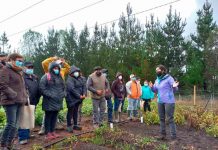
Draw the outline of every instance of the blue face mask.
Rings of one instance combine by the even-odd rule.
[[[23,62],[21,61],[15,61],[15,65],[18,67],[22,67],[23,66]]]
[[[25,72],[27,74],[32,75],[33,73],[33,69],[26,69]]]
[[[59,75],[59,70],[57,69],[55,69],[53,70],[56,75]]]

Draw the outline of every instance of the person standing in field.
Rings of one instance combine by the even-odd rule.
[[[140,101],[141,91],[141,87],[140,83],[136,80],[136,76],[133,74],[131,74],[130,77],[130,82],[129,80],[126,84],[126,88],[128,96],[128,109],[127,107],[128,115],[128,119],[131,120],[133,119],[135,121],[137,119],[138,109],[138,104]]]
[[[14,144],[13,142],[15,135],[16,135],[19,124],[19,120],[21,108],[23,105],[27,103],[27,99],[28,97],[23,76],[23,71],[22,73],[23,65],[23,56],[17,53],[13,53],[8,56],[6,65],[0,69],[0,90],[1,92],[0,103],[3,107],[5,111],[6,115],[7,122],[2,134],[1,141],[1,149],[13,149]]]
[[[103,121],[104,114],[105,110],[105,104],[106,102],[105,97],[105,93],[108,92],[109,88],[109,83],[106,78],[106,77],[102,75],[101,68],[102,67],[98,66],[94,68],[94,72],[90,75],[89,76],[87,82],[87,88],[91,93],[92,102],[93,106],[93,120],[94,128],[97,128],[102,125]]]
[[[150,103],[153,98],[154,98],[154,94],[151,89],[149,85],[147,79],[146,81],[145,79],[144,84],[142,87],[142,94],[141,98],[144,102],[143,107],[145,113],[146,111],[147,109],[150,113],[151,110]]]
[[[63,99],[65,96],[65,84],[63,79],[60,73],[61,69],[59,64],[55,62],[51,62],[49,66],[49,73],[45,74],[41,79],[40,84],[40,90],[43,96],[42,108],[45,112],[45,119],[44,123],[45,127],[45,135],[46,133],[45,139],[48,140],[48,141],[53,139],[59,137],[59,135],[55,133],[55,127],[57,120],[58,113],[63,107]]]
[[[54,62],[59,65],[60,69],[61,67],[60,72],[60,74],[63,80],[65,80],[65,78],[68,74],[70,70],[70,66],[65,60],[65,59],[55,56],[54,57],[50,57],[46,59],[42,62],[42,67],[46,75],[47,74],[49,73],[49,67],[50,63]],[[38,133],[39,135],[43,135],[45,131],[44,124],[44,116],[43,118],[41,128],[39,132]],[[63,126],[59,124],[58,123],[56,128],[63,129]],[[59,122],[59,121],[60,120],[56,121]]]
[[[125,83],[123,77],[122,73],[118,72],[116,75],[116,79],[113,81],[111,89],[114,96],[114,112],[115,122],[119,122],[122,121],[122,114],[125,98],[127,94],[126,91]]]
[[[110,86],[109,84],[109,89],[108,90],[105,94],[106,103],[107,107],[108,121],[108,123],[112,123],[113,121],[113,107],[112,100],[111,99],[112,95],[110,87]],[[108,70],[106,69],[102,69],[102,73],[106,78],[108,81]]]
[[[176,126],[174,121],[175,103],[174,92],[179,89],[178,88],[179,82],[175,82],[172,76],[170,76],[167,72],[167,71],[166,67],[162,65],[158,65],[156,68],[156,71],[157,79],[156,79],[154,84],[153,84],[150,82],[149,84],[153,92],[157,93],[158,97],[158,101],[157,99],[158,105],[158,112],[160,120],[160,128],[161,136],[157,139],[164,140],[166,139],[166,127],[165,120],[166,116],[168,119],[168,123],[169,123],[171,139],[176,139]]]
[[[85,92],[86,86],[86,85],[83,80],[83,79],[80,75],[80,69],[75,66],[72,66],[70,70],[68,78],[66,84],[67,92],[66,101],[68,109],[67,116],[67,131],[69,132],[73,132],[73,130],[81,130],[82,128],[78,126],[78,122],[77,124],[78,118],[78,110],[79,106],[85,98],[86,90]],[[72,128],[72,117],[74,124]]]
[[[37,76],[37,75],[34,74],[34,66],[32,62],[25,62],[23,71],[24,73],[24,77],[25,85],[29,95],[30,105],[35,105],[35,108],[38,103],[39,103],[39,98],[40,100],[41,94],[39,88],[39,80]],[[19,129],[18,131],[19,143],[21,144],[25,144],[29,141],[27,141],[31,135],[30,134],[30,129]]]

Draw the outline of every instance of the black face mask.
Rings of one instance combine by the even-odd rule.
[[[0,61],[3,65],[6,65],[6,63],[3,59],[2,61]]]
[[[99,71],[97,71],[96,74],[97,76],[101,76],[102,73]]]
[[[156,72],[156,74],[159,78],[160,77],[164,74],[161,72]]]

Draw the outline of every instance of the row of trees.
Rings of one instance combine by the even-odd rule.
[[[154,15],[151,15],[144,25],[134,16],[130,4],[127,5],[127,15],[122,14],[117,25],[115,21],[109,29],[108,26],[100,26],[96,23],[92,33],[90,33],[90,29],[85,24],[83,31],[77,32],[72,23],[70,29],[62,30],[49,29],[46,38],[40,33],[30,30],[23,35],[22,45],[21,49],[28,59],[34,61],[36,69],[35,70],[37,74],[42,75],[43,73],[41,66],[41,62],[48,57],[53,56],[57,56],[65,58],[69,63],[80,67],[85,76],[88,76],[92,71],[94,66],[99,65],[109,69],[109,78],[114,79],[116,72],[119,71],[123,73],[126,79],[128,79],[129,74],[134,73],[143,79],[154,80],[155,78],[155,68],[158,64],[162,64],[166,66],[171,74],[180,81],[181,85],[191,85],[196,84],[200,86],[205,82],[209,82],[217,74],[218,66],[217,56],[218,46],[218,31],[216,23],[213,20],[213,11],[210,3],[206,2],[203,6],[203,8],[197,12],[198,18],[196,22],[197,28],[197,34],[192,34],[187,39],[183,35],[186,21],[181,18],[179,14],[170,7],[168,15],[166,17],[165,23],[161,23]]]

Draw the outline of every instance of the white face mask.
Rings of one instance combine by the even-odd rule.
[[[79,76],[79,72],[75,72],[72,74],[76,77],[78,77]]]
[[[122,76],[119,76],[118,79],[121,80],[122,80]]]

